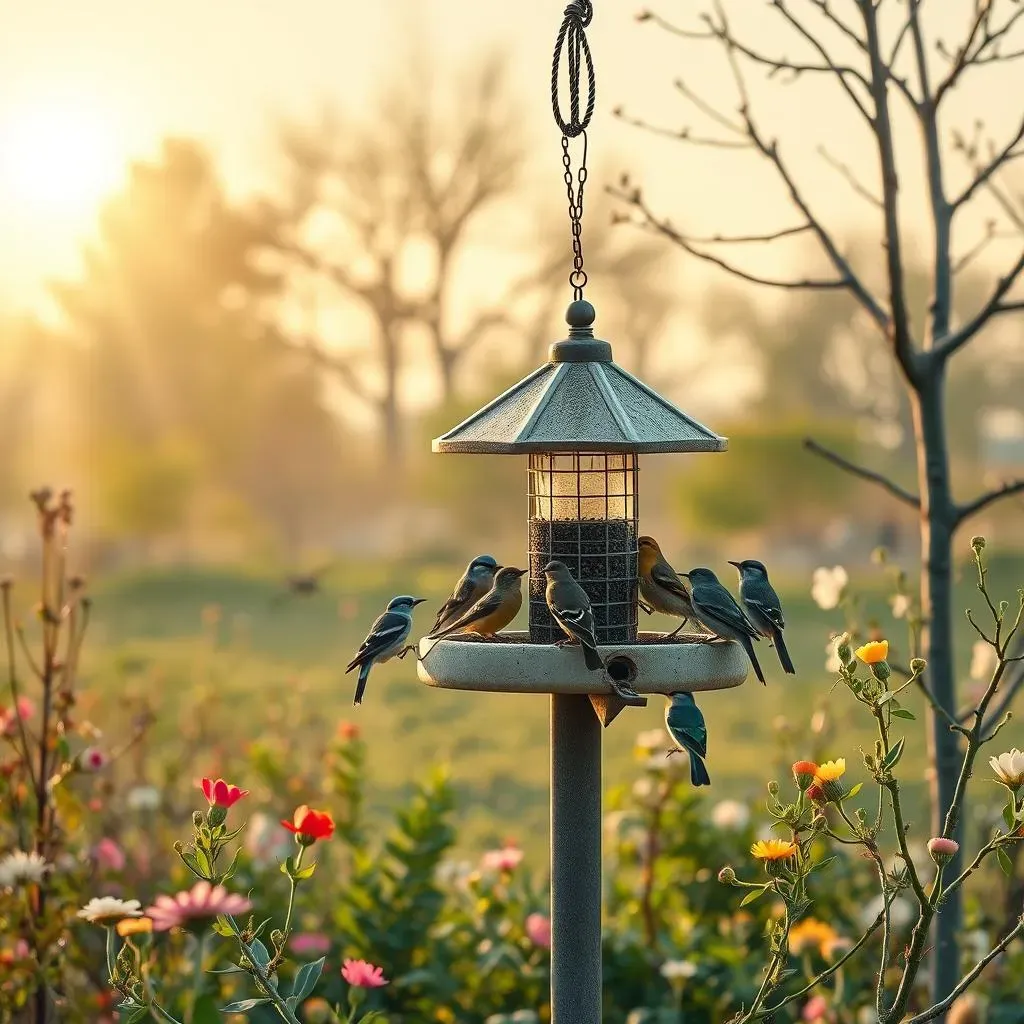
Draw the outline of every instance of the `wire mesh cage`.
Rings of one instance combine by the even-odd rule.
[[[638,457],[632,452],[602,453],[531,453],[528,468],[530,587],[529,625],[531,642],[548,644],[565,636],[546,607],[544,566],[553,559],[563,562],[591,599],[598,644],[635,643],[637,634]]]

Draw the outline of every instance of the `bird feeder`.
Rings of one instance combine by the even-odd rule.
[[[737,644],[706,643],[707,637],[638,633],[639,457],[647,453],[724,452],[728,443],[613,362],[611,344],[594,336],[595,308],[585,300],[581,225],[586,174],[586,129],[594,109],[594,70],[584,31],[593,14],[590,0],[570,0],[556,43],[552,74],[552,104],[561,137],[573,243],[572,302],[567,311],[568,337],[551,345],[548,362],[432,443],[435,453],[526,456],[529,517],[529,631],[503,633],[487,641],[465,633],[419,643],[418,674],[427,685],[449,689],[550,695],[551,860],[551,1024],[601,1024],[601,848],[602,826],[601,732],[626,706],[646,703],[645,694],[721,689],[740,685],[746,677],[747,659]],[[590,598],[603,671],[589,671],[578,646],[554,646],[564,635],[546,607],[544,566],[551,560],[562,561]],[[568,54],[570,117],[564,119],[559,104],[559,67],[563,46]],[[575,185],[568,142],[581,135],[585,145]],[[588,103],[581,115],[581,73],[588,78]]]

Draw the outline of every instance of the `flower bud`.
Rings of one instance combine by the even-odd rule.
[[[717,877],[719,882],[725,885],[733,885],[736,881],[736,875],[734,869],[730,866],[727,865],[720,869]]]
[[[971,542],[971,547],[975,552],[979,552],[985,549],[986,545],[986,541],[985,536],[977,535],[972,537]]]
[[[927,846],[929,854],[934,862],[941,867],[950,861],[959,850],[959,844],[954,840],[943,837],[934,837],[928,841]]]
[[[279,949],[283,946],[286,937],[283,931],[279,929],[275,929],[271,931],[270,937],[275,948]]]
[[[818,764],[804,760],[796,762],[792,765],[792,770],[795,781],[799,789],[803,792],[807,791],[814,781],[815,776],[818,770]]]
[[[871,671],[875,678],[883,682],[889,679],[891,674],[891,670],[887,662],[883,660],[875,663],[871,665]]]
[[[208,812],[208,821],[211,826],[215,827],[223,824],[227,816],[227,808],[222,806],[212,806]]]
[[[836,652],[841,662],[845,665],[849,665],[853,659],[852,651],[850,645],[850,634],[844,633],[836,639]]]
[[[910,663],[910,669],[914,675],[919,675],[924,672],[927,666],[925,659],[919,658],[913,658]]]
[[[813,803],[821,805],[829,802],[825,794],[823,786],[819,782],[815,782],[810,785],[806,791],[808,797]]]
[[[181,854],[184,850],[184,844],[180,841],[175,841],[172,847],[176,853]]]
[[[779,784],[774,780],[769,782],[767,787],[770,795],[774,796],[778,796],[780,791]]]
[[[192,816],[192,820],[193,826],[198,830],[204,823],[203,815],[199,811],[195,811]]]

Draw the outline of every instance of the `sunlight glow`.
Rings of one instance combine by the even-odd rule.
[[[0,198],[4,204],[30,206],[33,213],[74,218],[94,214],[101,199],[117,185],[123,166],[110,126],[99,111],[71,100],[46,104],[29,102],[11,111],[0,122]]]

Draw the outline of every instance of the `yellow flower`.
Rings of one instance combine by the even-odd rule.
[[[858,658],[866,664],[871,665],[886,661],[888,654],[888,641],[885,640],[869,642],[856,649],[855,653]]]
[[[815,774],[816,779],[821,783],[837,780],[845,774],[846,768],[846,763],[844,758],[839,758],[832,761],[825,762],[819,766]]]
[[[121,937],[125,937],[141,933],[148,933],[153,931],[153,924],[151,919],[147,917],[140,917],[138,918],[127,918],[122,920],[117,923],[116,928],[117,932]]]
[[[841,941],[836,931],[828,924],[814,918],[808,918],[793,925],[790,931],[788,940],[790,952],[798,956],[809,950],[816,949],[823,958],[829,958],[837,943]]]
[[[798,848],[796,844],[790,841],[777,839],[759,840],[753,844],[750,851],[753,857],[765,861],[777,861],[791,857],[796,854]]]

